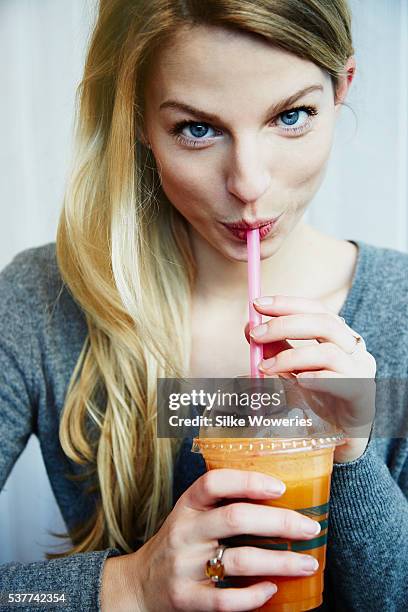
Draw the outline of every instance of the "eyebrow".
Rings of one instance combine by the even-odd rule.
[[[193,107],[187,104],[174,100],[167,100],[160,105],[160,110],[168,108],[184,112],[189,114],[199,119],[204,119],[210,122],[222,123],[222,120],[216,115]],[[267,119],[274,115],[287,109],[302,97],[314,91],[323,91],[323,86],[320,84],[314,84],[298,91],[286,98],[272,105],[267,111]]]

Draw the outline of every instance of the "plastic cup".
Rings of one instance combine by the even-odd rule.
[[[250,502],[295,510],[319,522],[322,530],[314,539],[296,541],[280,538],[256,536],[246,534],[226,539],[221,542],[229,547],[246,546],[254,546],[274,550],[288,550],[311,555],[319,561],[319,568],[313,576],[300,577],[270,576],[269,579],[277,585],[278,591],[260,610],[274,612],[294,612],[310,610],[322,604],[323,580],[325,564],[331,475],[333,466],[334,447],[341,442],[341,437],[336,435],[320,438],[274,439],[268,438],[195,438],[192,450],[203,455],[208,470],[224,468],[257,471],[277,477],[285,483],[286,491],[279,499],[256,501]],[[268,578],[264,576],[260,577],[243,577],[228,577],[228,586],[247,586]]]

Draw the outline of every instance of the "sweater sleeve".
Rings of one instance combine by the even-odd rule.
[[[30,317],[32,305],[25,289],[19,282],[15,263],[11,263],[0,275],[0,490],[2,489],[16,461],[24,449],[31,434],[36,431],[37,396],[35,378],[35,365],[40,368],[38,342],[30,321]],[[74,555],[65,558],[46,561],[27,563],[11,562],[0,566],[0,611],[15,609],[7,605],[7,593],[56,593],[65,594],[67,602],[52,608],[71,612],[94,611],[100,608],[100,590],[103,565],[106,558],[121,554],[117,549],[110,548],[105,550]],[[30,612],[34,609],[52,609],[50,604],[41,606],[25,605],[20,604],[17,609]]]
[[[330,602],[324,602],[329,610],[361,612],[369,610],[386,610],[390,612],[398,612],[407,609],[408,597],[408,501],[398,484],[392,477],[386,465],[375,452],[375,440],[371,440],[363,456],[348,464],[338,464],[334,466],[332,481],[330,509],[329,538],[327,551],[326,590],[330,595]],[[405,452],[404,470],[408,470],[407,452]]]
[[[117,549],[112,548],[100,551],[76,554],[66,558],[28,563],[11,563],[0,565],[0,611],[12,610],[17,605],[7,606],[8,594],[19,593],[45,593],[56,594],[64,596],[57,605],[45,604],[35,606],[31,604],[20,604],[17,609],[23,612],[32,612],[37,609],[46,610],[60,610],[64,612],[96,612],[100,610],[100,600],[102,573],[105,560],[109,557],[121,555]]]

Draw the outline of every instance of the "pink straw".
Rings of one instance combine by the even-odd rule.
[[[262,324],[262,315],[255,310],[252,301],[261,296],[260,277],[260,242],[259,229],[247,230],[248,275],[249,320],[249,327],[251,331],[254,326]],[[258,366],[263,357],[263,345],[256,343],[251,337],[250,342],[250,368],[252,377],[262,378],[265,376],[258,370]]]

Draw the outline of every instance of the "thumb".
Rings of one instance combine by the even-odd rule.
[[[267,359],[273,357],[280,352],[289,348],[294,348],[285,340],[281,340],[263,344],[263,351],[264,359]],[[245,336],[249,344],[251,339],[249,333],[250,329],[249,322],[245,326]]]

